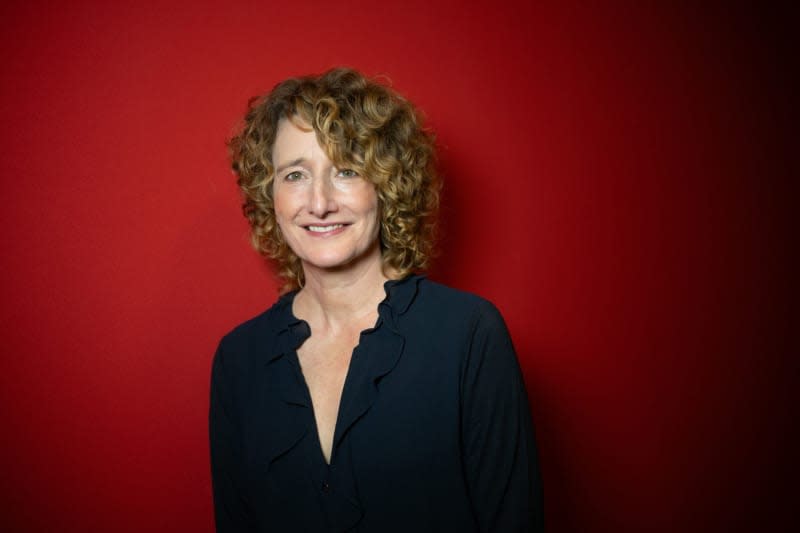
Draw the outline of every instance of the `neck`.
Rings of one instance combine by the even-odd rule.
[[[360,261],[345,268],[332,270],[304,267],[305,285],[295,298],[293,309],[296,316],[320,327],[334,331],[346,329],[364,320],[371,322],[379,304],[385,297],[383,285],[389,278],[382,270],[380,251],[376,250],[376,254],[369,261]]]

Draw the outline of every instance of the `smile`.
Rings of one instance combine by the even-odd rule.
[[[326,226],[318,225],[310,225],[305,227],[310,231],[317,233],[321,233],[330,232],[338,229],[343,227],[343,224],[333,224],[331,225],[324,225]]]

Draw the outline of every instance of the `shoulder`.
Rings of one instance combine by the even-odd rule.
[[[426,368],[436,361],[451,369],[453,364],[457,365],[461,388],[474,385],[478,379],[508,383],[514,382],[519,371],[516,355],[510,333],[498,308],[486,298],[425,279],[418,284],[417,296],[404,317],[403,323],[407,338],[415,348],[426,354],[425,361]]]
[[[415,305],[423,310],[434,313],[441,317],[446,316],[473,323],[478,322],[502,322],[502,317],[496,306],[490,301],[473,293],[450,287],[423,277],[419,284],[418,297]]]
[[[512,339],[504,319],[497,307],[490,301],[480,296],[433,282],[428,281],[420,284],[420,294],[422,303],[429,299],[435,312],[430,315],[431,329],[446,332],[446,339],[460,356],[462,387],[474,392],[476,388],[485,387],[495,391],[499,388],[515,386],[522,384],[519,365]],[[438,336],[436,332],[428,330],[429,339]]]
[[[403,322],[413,335],[422,336],[428,339],[446,338],[450,344],[460,339],[465,343],[469,343],[472,338],[483,334],[508,336],[508,331],[502,316],[497,307],[487,299],[472,293],[447,286],[422,277],[417,284],[416,296],[403,317]]]
[[[291,308],[292,294],[287,294],[278,299],[271,307],[254,317],[236,326],[221,338],[217,351],[217,358],[224,357],[228,359],[238,359],[241,364],[243,359],[249,359],[272,351],[280,332],[287,328],[292,319]]]

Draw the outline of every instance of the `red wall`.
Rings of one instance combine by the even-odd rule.
[[[249,245],[224,145],[250,98],[287,76],[349,64],[369,74],[384,74],[425,112],[437,133],[446,183],[442,256],[431,277],[491,298],[507,317],[526,375],[540,443],[549,531],[609,531],[772,530],[788,517],[798,489],[780,490],[798,472],[783,453],[798,446],[789,433],[797,352],[789,352],[790,327],[797,325],[789,297],[789,187],[788,15],[780,13],[641,7],[639,2],[573,7],[515,2],[193,2],[5,2],[0,9],[0,178],[0,333],[2,337],[0,527],[4,531],[211,531],[212,520],[206,422],[209,365],[218,339],[234,325],[268,307],[276,296],[276,284]]]

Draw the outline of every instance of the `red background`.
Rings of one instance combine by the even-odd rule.
[[[272,304],[278,284],[250,248],[224,143],[244,111],[247,100],[286,77],[348,64],[372,75],[384,74],[425,112],[437,133],[446,184],[441,257],[431,277],[493,299],[507,319],[524,369],[539,437],[549,531],[778,530],[798,500],[796,465],[784,453],[793,448],[790,390],[797,371],[788,339],[796,322],[789,296],[790,176],[789,142],[798,143],[786,77],[789,21],[787,13],[642,6],[636,1],[577,6],[500,2],[205,2],[5,2],[0,11],[1,95],[0,332],[2,336],[0,529],[7,531],[211,531],[212,517],[206,425],[209,365],[217,340],[232,327]]]

